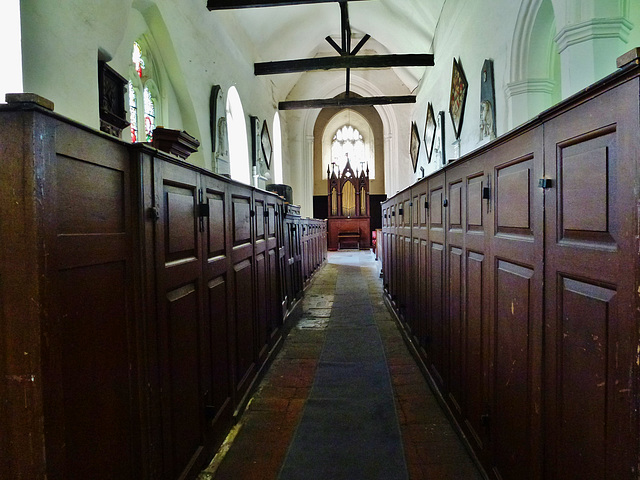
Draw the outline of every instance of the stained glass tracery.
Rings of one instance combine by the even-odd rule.
[[[129,104],[130,116],[130,120],[131,141],[136,143],[138,136],[138,131],[136,119],[137,119],[137,100],[135,91],[133,85],[130,80],[128,83]]]
[[[153,68],[147,61],[145,64],[145,53],[139,42],[133,42],[132,57],[133,69],[131,73],[131,78],[129,82],[129,96],[130,122],[131,138],[132,142],[143,141],[151,142],[153,139],[153,131],[156,127],[157,105],[156,95],[157,91],[153,77]],[[144,131],[144,136],[140,137],[142,131]]]
[[[145,63],[142,57],[142,51],[140,46],[137,42],[133,42],[133,47],[132,60],[134,64],[136,72],[140,78],[142,78],[142,74],[145,67]]]
[[[366,163],[365,154],[365,147],[363,138],[359,131],[350,125],[345,125],[337,130],[333,138],[331,148],[333,160],[342,171],[346,165],[347,159],[349,159],[353,169],[362,163]]]
[[[155,103],[150,92],[148,87],[146,85],[143,92],[144,100],[144,121],[145,127],[146,141],[151,142],[153,135],[153,131],[155,128]]]

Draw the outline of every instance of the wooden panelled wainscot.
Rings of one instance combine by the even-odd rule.
[[[539,479],[639,479],[638,390],[638,287],[640,279],[638,268],[638,188],[640,71],[636,60],[609,77],[542,114],[535,119],[397,194],[383,204],[383,267],[386,296],[425,369],[469,443],[491,478],[508,480]]]
[[[0,340],[0,479],[163,479],[194,478],[218,447],[247,400],[247,394],[282,338],[287,314],[307,282],[326,258],[326,221],[304,219],[286,210],[281,198],[201,170],[146,145],[130,145],[67,120],[34,103],[14,103],[0,106],[0,184]]]

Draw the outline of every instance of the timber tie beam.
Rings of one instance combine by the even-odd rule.
[[[388,105],[399,104],[416,103],[416,99],[415,95],[407,95],[403,96],[387,96],[365,97],[343,97],[323,99],[304,100],[292,101],[280,101],[278,106],[279,110],[310,109],[311,108],[342,108],[358,106]]]
[[[282,6],[314,4],[319,3],[330,3],[341,2],[345,0],[208,0],[207,7],[210,11],[216,10],[249,8]],[[357,0],[349,0],[353,2]]]
[[[338,56],[254,63],[254,72],[255,76],[339,69],[346,69],[346,83],[344,96],[337,98],[279,102],[279,110],[316,108],[340,108],[356,106],[386,105],[417,102],[415,95],[363,97],[354,97],[350,96],[351,68],[365,68],[376,69],[396,67],[421,67],[434,65],[434,54],[367,55],[355,56],[371,37],[368,33],[359,41],[355,48],[351,49],[351,30],[347,5],[347,0],[235,0],[208,0],[208,10],[294,5],[333,2],[338,2],[341,10],[341,46],[329,36],[324,39],[338,52]]]
[[[254,63],[254,71],[255,75],[266,75],[290,73],[296,73],[317,70],[326,70],[348,68],[379,68],[398,67],[421,66],[434,66],[434,56],[431,54],[405,54],[403,55],[381,55],[355,56],[351,55],[328,57],[323,57],[294,60],[278,61],[259,63]]]

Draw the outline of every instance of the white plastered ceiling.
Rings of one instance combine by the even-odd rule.
[[[234,21],[244,29],[247,37],[255,47],[256,62],[263,62],[338,55],[324,38],[330,35],[340,46],[341,15],[339,3],[327,3],[246,9],[218,12],[225,16],[234,17]],[[358,55],[425,53],[431,53],[433,36],[444,0],[363,0],[348,2],[349,21],[352,32],[351,47],[355,47],[365,33],[372,37]],[[320,97],[314,86],[315,82],[310,82],[311,91],[301,92],[312,96],[304,98],[290,98],[289,94],[303,74],[274,75],[269,77],[273,83],[276,100],[294,100]],[[380,87],[384,95],[401,95],[414,90],[424,73],[424,67],[392,68],[405,86],[401,91],[390,91]],[[344,70],[331,71],[332,76],[345,78]],[[370,73],[369,77],[375,83],[375,73]],[[326,74],[323,79],[319,83],[326,84]]]
[[[341,10],[338,2],[316,4],[255,8],[215,12],[226,25],[233,24],[253,50],[254,62],[264,62],[334,56],[339,55],[325,39],[328,35],[341,46]],[[351,49],[367,34],[371,37],[357,55],[418,54],[433,53],[433,38],[445,0],[361,0],[348,2],[349,24],[352,32]],[[288,173],[286,181],[294,187],[294,202],[303,206],[303,215],[312,215],[313,169],[313,125],[320,110],[284,111],[282,117],[285,130],[286,154],[285,169]],[[383,121],[384,134],[385,182],[386,190],[393,191],[401,186],[403,178],[410,179],[412,175],[409,157],[408,132],[413,104],[376,107]],[[346,75],[345,69],[266,76],[271,85],[274,106],[279,101],[330,98],[345,91]],[[416,93],[418,85],[428,67],[407,67],[379,69],[352,69],[350,90],[362,96],[395,96]]]

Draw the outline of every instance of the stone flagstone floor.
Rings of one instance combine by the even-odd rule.
[[[394,391],[396,408],[403,438],[405,454],[410,480],[474,480],[483,478],[441,408],[409,351],[392,317],[384,304],[382,293],[382,283],[379,277],[380,264],[370,252],[342,251],[329,254],[328,263],[318,272],[307,290],[296,313],[295,324],[238,423],[212,463],[200,476],[200,480],[276,480],[313,383],[316,369],[325,339],[326,328],[333,303],[336,281],[340,272],[340,265],[359,266],[366,277],[375,319],[383,342]]]

